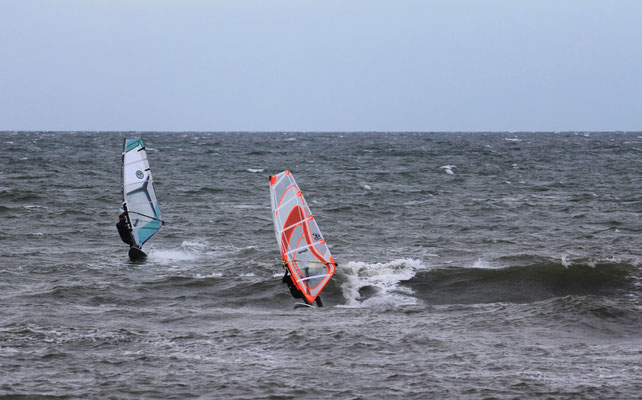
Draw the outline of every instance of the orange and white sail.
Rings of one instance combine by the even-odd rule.
[[[302,293],[310,304],[314,301],[331,278],[335,271],[335,262],[312,214],[292,174],[288,170],[270,177],[270,188],[272,211],[275,233],[280,249],[282,258],[287,264],[293,282]]]

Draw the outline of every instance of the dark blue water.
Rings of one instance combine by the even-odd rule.
[[[376,399],[407,398],[637,398],[642,392],[642,316],[641,133],[91,133],[0,133],[0,294],[0,399],[317,398]],[[288,168],[294,174],[340,267],[323,293],[324,309],[293,310],[294,300],[280,280],[282,270],[270,213],[268,176]],[[152,251],[146,262],[131,263],[115,229],[121,201],[120,155],[123,137],[144,137],[166,226],[151,239]]]

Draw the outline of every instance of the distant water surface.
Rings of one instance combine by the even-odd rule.
[[[0,216],[4,222],[0,237],[0,399],[189,399],[193,398],[278,399],[321,398],[371,399],[482,398],[638,398],[642,392],[641,221],[642,133],[96,133],[0,132]],[[293,310],[294,300],[280,280],[282,269],[270,214],[268,176],[288,168],[294,174],[340,267],[323,293],[324,309]],[[122,200],[120,162],[123,137],[144,138],[166,226],[151,239],[152,251],[146,262],[131,263],[114,227]]]

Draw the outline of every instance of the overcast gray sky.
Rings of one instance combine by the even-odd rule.
[[[642,130],[642,1],[606,0],[467,0],[421,1],[399,0],[222,0],[218,1],[112,0],[0,0],[0,130],[55,130],[356,131]]]

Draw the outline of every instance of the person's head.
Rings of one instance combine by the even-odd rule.
[[[123,221],[125,217],[124,214],[125,213],[121,213],[119,216],[119,221]]]

